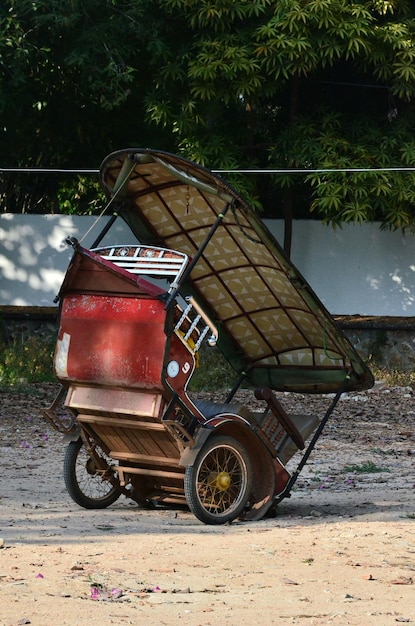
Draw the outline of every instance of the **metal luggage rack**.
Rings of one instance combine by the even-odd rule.
[[[97,248],[91,250],[106,260],[110,261],[119,267],[133,274],[148,275],[163,278],[174,277],[170,290],[176,287],[189,261],[189,257],[183,253],[164,248],[152,246],[134,245],[119,245],[107,247]]]

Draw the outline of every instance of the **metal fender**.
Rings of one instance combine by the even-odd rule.
[[[186,447],[180,458],[179,464],[185,467],[193,465],[197,455],[209,437],[211,435],[215,432],[219,432],[223,433],[222,426],[230,422],[233,423],[239,423],[249,428],[249,422],[240,416],[238,415],[230,414],[228,415],[218,415],[206,422],[199,428],[194,436],[195,444],[190,447]]]
[[[64,434],[62,439],[62,443],[69,443],[73,441],[77,441],[81,436],[81,430],[79,426],[78,425],[75,429],[68,433]]]
[[[195,442],[193,446],[186,447],[182,453],[179,461],[179,465],[185,467],[193,465],[197,455],[210,435],[214,432],[213,429],[201,426],[197,431],[193,438]]]

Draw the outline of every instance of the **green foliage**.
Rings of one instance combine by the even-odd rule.
[[[189,387],[190,391],[217,391],[232,388],[236,377],[235,372],[217,349],[213,347],[202,347],[200,355],[200,367],[196,369],[192,377]]]
[[[27,167],[95,167],[109,151],[127,146],[152,147],[179,152],[214,169],[255,168],[348,169],[414,166],[415,150],[413,141],[415,77],[415,3],[405,0],[136,0],[6,0],[0,10],[0,108],[2,115],[0,165]],[[310,173],[305,182],[300,176],[280,175],[271,182],[260,177],[234,177],[234,184],[258,206],[264,206],[269,216],[281,217],[281,199],[291,193],[291,205],[337,226],[346,221],[380,220],[385,228],[413,229],[414,174],[406,173]],[[80,178],[59,182],[54,177],[26,179],[6,176],[0,197],[7,210],[93,212],[93,185]]]
[[[276,3],[257,3],[247,25],[247,3],[169,0],[167,6],[172,10],[185,9],[194,34],[191,60],[185,60],[189,90],[201,112],[203,108],[209,134],[200,134],[204,124],[196,124],[191,135],[201,135],[199,157],[209,156],[209,163],[224,168],[219,155],[211,155],[210,145],[216,138],[217,131],[227,139],[227,148],[247,167],[267,165],[274,168],[339,169],[402,167],[413,163],[412,145],[413,109],[407,106],[398,110],[392,96],[405,100],[412,98],[415,86],[414,53],[414,8],[405,2],[345,2],[341,0],[315,0],[306,2],[283,0]],[[311,174],[307,177],[309,208],[315,215],[336,226],[346,221],[361,223],[368,220],[380,220],[384,227],[413,230],[413,174],[358,172],[346,175],[334,171],[326,174]],[[304,196],[305,189],[298,175],[276,175],[274,183],[277,188],[295,190],[297,197]],[[226,110],[241,124],[234,124],[231,133],[220,127]],[[192,141],[182,140],[185,152]],[[218,100],[224,104],[220,112],[217,107]],[[262,203],[267,199],[262,189]],[[341,88],[342,81],[350,87]]]
[[[104,205],[105,201],[104,193],[98,182],[85,176],[77,176],[75,182],[66,180],[62,181],[57,190],[57,195],[60,211],[69,214],[77,213],[78,214],[94,214],[98,209]]]
[[[138,0],[134,3],[115,0],[62,0],[38,0],[6,0],[0,10],[0,107],[2,118],[0,133],[0,167],[95,169],[109,151],[128,145],[151,146],[173,147],[162,140],[157,129],[149,129],[143,122],[145,113],[143,96],[148,92],[153,74],[149,58],[155,60],[164,53],[162,49],[157,52],[154,39],[158,27],[157,4],[147,0]],[[4,175],[5,184],[0,191],[1,204],[9,211],[36,212],[92,212],[90,188],[95,183],[68,176],[64,182],[56,175],[11,175]]]
[[[415,371],[408,371],[388,369],[388,370],[382,368],[376,367],[376,365],[371,364],[371,369],[374,376],[376,380],[380,380],[384,382],[387,386],[392,387],[396,386],[399,387],[411,387],[415,389]]]
[[[415,166],[415,146],[410,137],[412,124],[409,119],[397,122],[393,127],[364,117],[358,123],[348,120],[346,116],[338,114],[326,117],[324,125],[320,125],[320,118],[301,118],[293,128],[287,129],[270,153],[273,164],[279,164],[288,154],[293,167],[317,170],[305,176],[305,180],[311,187],[311,197],[310,210],[326,222],[338,226],[346,222],[362,223],[366,221],[380,221],[383,228],[388,228],[415,231],[415,216],[413,210],[415,198],[415,172],[394,170]],[[296,185],[296,175],[289,175],[285,180],[275,176],[276,186]],[[374,172],[372,168],[388,168],[392,171]],[[359,169],[367,171],[352,171]]]
[[[391,472],[390,468],[377,466],[374,462],[369,460],[359,465],[360,464],[356,464],[344,466],[343,471],[345,473],[372,473]]]
[[[0,386],[8,386],[23,385],[28,383],[43,382],[51,381],[55,380],[52,366],[55,341],[48,337],[42,337],[34,335],[26,339],[20,338],[16,338],[10,341],[0,341]]]

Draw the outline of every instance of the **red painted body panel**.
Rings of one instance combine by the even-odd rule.
[[[59,337],[55,355],[55,368],[57,376],[63,381],[71,381],[100,384],[107,386],[137,387],[149,389],[163,389],[161,378],[166,339],[164,328],[166,314],[163,303],[156,299],[88,294],[67,294],[63,301]]]

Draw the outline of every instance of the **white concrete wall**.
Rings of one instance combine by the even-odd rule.
[[[294,222],[291,259],[330,312],[337,315],[415,316],[415,236],[394,232],[381,230],[378,224],[344,225],[342,229],[335,229],[313,220],[303,220]],[[283,224],[278,221],[266,221],[267,225],[279,242],[283,241]]]
[[[58,292],[73,250],[64,243],[65,237],[72,236],[81,239],[95,222],[96,218],[84,216],[0,214],[0,305],[23,306],[53,306],[53,300]],[[123,221],[119,218],[110,231],[110,235],[105,238],[102,243],[135,243],[136,239]],[[86,247],[90,247],[109,218],[102,218],[99,222],[81,243]]]
[[[415,316],[415,237],[397,232],[381,231],[378,224],[346,225],[341,229],[334,230],[316,221],[304,220],[294,222],[292,260],[331,313],[336,314],[353,314],[383,316]],[[61,215],[34,215],[0,214],[0,305],[51,306],[61,283],[72,250],[63,243],[66,236],[74,236],[81,239],[96,218]],[[120,218],[102,243],[135,243],[135,238]],[[279,241],[283,239],[283,221],[266,220],[267,225]],[[83,245],[90,246],[98,234],[107,218],[103,218],[84,239]]]

